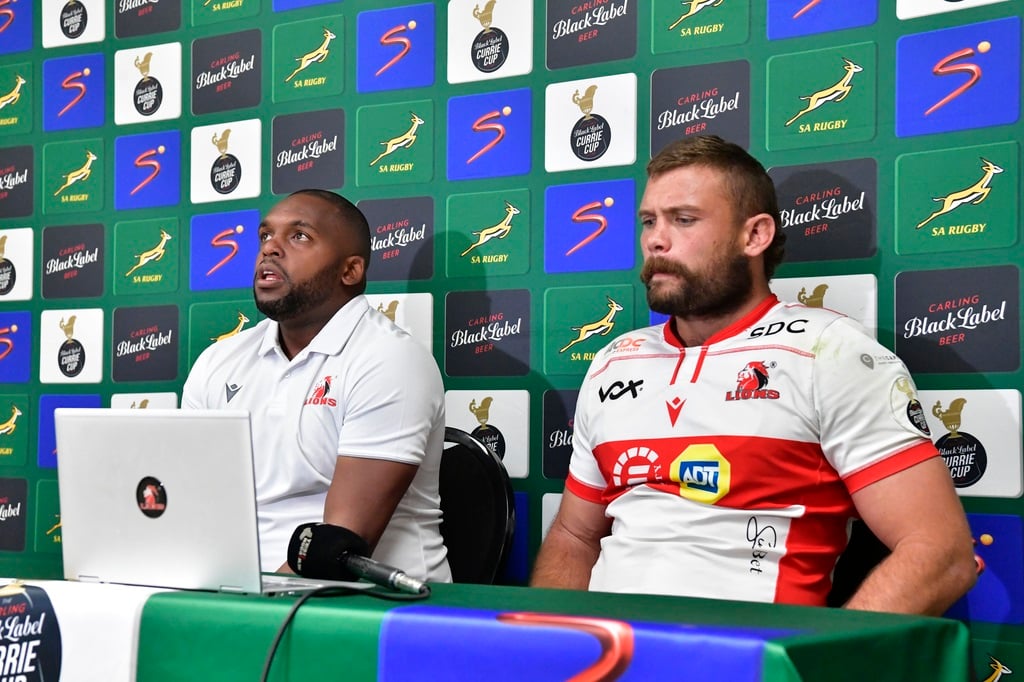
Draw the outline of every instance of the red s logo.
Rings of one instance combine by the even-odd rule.
[[[80,101],[85,96],[87,89],[85,84],[77,80],[90,75],[90,69],[87,68],[82,71],[77,71],[67,76],[61,83],[62,87],[67,90],[77,90],[78,92],[58,114],[58,118],[62,116]]]
[[[233,259],[238,252],[239,248],[238,243],[234,240],[228,238],[234,234],[241,234],[244,229],[240,224],[233,228],[229,228],[215,235],[210,241],[210,245],[216,247],[227,247],[230,251],[224,258],[209,269],[205,276],[209,276]]]
[[[610,207],[615,202],[609,197],[602,202],[598,201],[591,202],[582,206],[575,211],[572,216],[572,221],[577,223],[588,222],[596,223],[599,227],[568,250],[565,254],[567,256],[571,255],[594,240],[606,230],[608,223],[607,219],[599,213],[587,213],[603,206]]]
[[[12,0],[0,0],[0,17],[5,17],[6,19],[2,25],[0,25],[0,33],[3,33],[13,22],[15,18],[15,13],[13,9],[6,7],[14,1]]]
[[[161,144],[158,148],[149,150],[139,155],[134,161],[134,165],[139,168],[148,167],[152,168],[152,172],[130,191],[130,195],[134,195],[158,176],[161,170],[161,165],[159,161],[152,157],[157,154],[163,154],[167,149]]]
[[[490,122],[504,114],[507,116],[511,111],[510,107],[505,106],[500,112],[496,110],[488,113],[480,117],[473,123],[472,128],[474,132],[494,131],[497,135],[466,161],[467,165],[471,163],[495,147],[505,137],[506,131],[505,127],[501,124],[496,122]]]
[[[932,106],[925,112],[925,116],[929,115],[962,94],[977,83],[982,75],[981,67],[972,63],[963,63],[950,66],[951,62],[973,56],[976,52],[970,47],[951,53],[937,62],[931,71],[937,76],[943,76],[958,73],[964,73],[969,75],[968,80]],[[991,45],[986,40],[978,44],[978,52],[983,54],[991,49]]]
[[[379,76],[403,58],[408,53],[411,48],[411,41],[406,37],[400,34],[407,30],[414,30],[416,26],[416,21],[410,21],[408,25],[403,24],[395,27],[389,30],[382,35],[379,41],[382,46],[391,45],[402,45],[402,49],[373,75]]]

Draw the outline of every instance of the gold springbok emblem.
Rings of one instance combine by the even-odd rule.
[[[22,86],[27,82],[22,76],[15,74],[16,83],[13,89],[9,92],[0,97],[0,110],[7,106],[15,104],[20,99]]]
[[[862,67],[843,57],[845,74],[837,83],[816,92],[808,96],[803,96],[799,98],[808,102],[807,106],[784,124],[788,127],[803,115],[816,109],[828,102],[839,102],[846,98],[852,89],[851,82],[854,74],[863,71]]]
[[[11,417],[0,425],[0,434],[12,434],[16,431],[18,417],[22,415],[22,411],[16,406],[12,404]]]
[[[917,225],[917,230],[938,216],[946,214],[967,203],[980,204],[986,199],[991,190],[989,186],[993,176],[1003,172],[1002,168],[981,157],[983,173],[982,177],[975,183],[961,190],[953,192],[945,196],[934,197],[933,201],[942,203],[942,206],[923,221]]]
[[[160,232],[161,238],[158,244],[152,248],[134,256],[139,260],[124,276],[128,277],[134,272],[148,263],[161,260],[165,254],[165,244],[173,237],[161,228]]]
[[[605,336],[613,329],[615,324],[613,320],[617,312],[622,311],[623,307],[611,298],[607,296],[609,312],[600,320],[577,327],[572,327],[572,331],[577,331],[577,338],[571,341],[559,351],[561,353],[573,346],[595,335],[599,334]]]
[[[511,221],[514,216],[520,214],[520,210],[507,201],[505,201],[506,214],[502,221],[497,224],[471,233],[477,236],[477,241],[469,246],[466,250],[461,253],[460,257],[466,256],[471,250],[484,244],[492,239],[504,239],[511,231]]]
[[[332,40],[336,38],[336,35],[324,26],[323,30],[324,40],[316,49],[301,56],[295,59],[299,64],[295,69],[285,80],[286,83],[291,80],[295,75],[304,70],[314,63],[323,62],[327,57],[329,53],[329,45]]]
[[[404,133],[389,140],[379,142],[386,148],[368,165],[372,166],[376,165],[379,160],[393,153],[399,149],[411,147],[415,142],[417,138],[416,132],[419,126],[426,122],[416,114],[410,111],[411,117],[411,127]]]
[[[60,188],[55,191],[53,196],[57,196],[64,190],[73,184],[87,179],[91,174],[91,166],[94,161],[97,160],[97,156],[90,151],[86,150],[86,161],[83,166],[64,175],[65,181]]]
[[[211,337],[212,341],[218,342],[236,335],[241,331],[245,324],[249,322],[249,318],[240,311],[237,311],[237,324],[229,331],[215,337]]]
[[[667,30],[674,30],[680,23],[704,9],[720,5],[724,0],[683,0],[681,4],[688,7],[687,11],[669,26]]]

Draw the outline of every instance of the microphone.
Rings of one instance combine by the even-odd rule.
[[[295,529],[288,547],[287,563],[294,572],[306,578],[351,581],[362,578],[377,585],[397,591],[419,594],[426,592],[427,588],[424,582],[410,577],[401,570],[376,561],[367,556],[370,552],[367,542],[359,535],[344,527],[323,523],[305,523]]]

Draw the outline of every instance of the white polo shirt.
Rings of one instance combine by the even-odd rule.
[[[288,543],[297,525],[322,520],[326,495],[339,455],[387,460],[419,465],[418,472],[397,507],[372,557],[422,579],[451,580],[440,531],[438,476],[445,422],[443,386],[436,362],[417,341],[368,304],[364,296],[357,296],[340,309],[307,347],[289,361],[279,346],[277,322],[267,320],[207,348],[194,363],[183,390],[182,408],[241,408],[251,412],[262,568],[271,572],[285,563]]]

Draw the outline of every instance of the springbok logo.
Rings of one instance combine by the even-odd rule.
[[[520,210],[510,203],[505,201],[506,211],[505,217],[498,223],[492,226],[471,233],[477,236],[477,241],[469,246],[466,250],[461,253],[459,257],[464,257],[471,251],[476,248],[493,239],[504,239],[511,232],[512,226],[511,224],[513,216],[520,214]]]
[[[158,244],[152,248],[135,255],[137,261],[133,266],[124,276],[127,277],[148,263],[161,260],[165,254],[165,245],[173,237],[161,228],[160,233],[160,240]]]
[[[383,34],[379,40],[380,46],[401,45],[400,51],[386,63],[375,72],[374,76],[377,77],[389,69],[407,55],[411,48],[411,42],[409,38],[402,34],[406,31],[411,31],[416,29],[417,25],[417,21],[413,20],[405,24],[401,24],[390,29]]]
[[[572,330],[577,332],[577,337],[560,349],[559,353],[563,353],[569,348],[595,335],[607,336],[611,332],[615,325],[613,320],[618,311],[622,311],[623,307],[611,298],[607,297],[609,312],[599,320],[576,327],[571,327]]]
[[[862,71],[862,67],[843,57],[845,74],[839,81],[832,85],[807,96],[801,96],[800,99],[807,101],[807,106],[785,123],[787,127],[805,114],[815,110],[829,102],[840,102],[848,96],[852,89],[851,83],[853,75]]]
[[[18,102],[21,96],[21,88],[27,81],[19,74],[15,74],[15,85],[13,89],[0,97],[0,109]]]
[[[676,21],[669,26],[667,30],[674,30],[679,24],[693,16],[699,12],[710,7],[715,7],[721,4],[724,0],[682,0],[681,4],[687,7],[686,12],[679,17]]]
[[[324,40],[317,48],[301,56],[296,58],[298,65],[291,74],[285,78],[285,82],[290,81],[293,77],[313,64],[323,62],[327,59],[329,52],[329,43],[336,38],[336,35],[324,26],[323,30]]]
[[[15,405],[12,405],[10,418],[6,421],[0,424],[0,435],[10,435],[14,433],[17,427],[17,423],[18,417],[22,415],[22,411]]]
[[[933,202],[940,202],[942,206],[915,227],[919,229],[938,216],[948,213],[965,204],[972,203],[976,205],[981,204],[987,197],[991,190],[989,186],[993,176],[1003,172],[1002,168],[981,157],[983,174],[977,182],[963,189],[951,193],[947,195],[933,198]]]
[[[227,339],[236,335],[243,329],[244,325],[250,321],[246,315],[239,310],[237,313],[237,324],[230,330],[214,337],[210,337],[212,341],[217,342]]]
[[[410,148],[415,142],[417,138],[417,128],[426,122],[414,112],[410,112],[411,116],[411,124],[410,128],[400,135],[385,141],[380,142],[385,148],[374,160],[370,162],[369,166],[373,166],[384,157],[389,155],[402,148]]]
[[[1012,670],[993,656],[989,655],[990,661],[989,667],[993,669],[993,673],[988,676],[981,682],[997,682],[1002,678],[1004,674],[1008,676],[1012,674]]]
[[[811,294],[807,295],[805,287],[801,288],[797,295],[797,300],[802,304],[808,307],[821,308],[824,306],[824,296],[829,287],[828,285],[823,283],[816,286]]]
[[[53,196],[57,196],[65,189],[78,182],[84,181],[90,177],[91,173],[91,167],[94,161],[97,160],[97,156],[90,151],[86,150],[86,161],[82,166],[64,175],[65,180],[63,184],[55,191]]]

